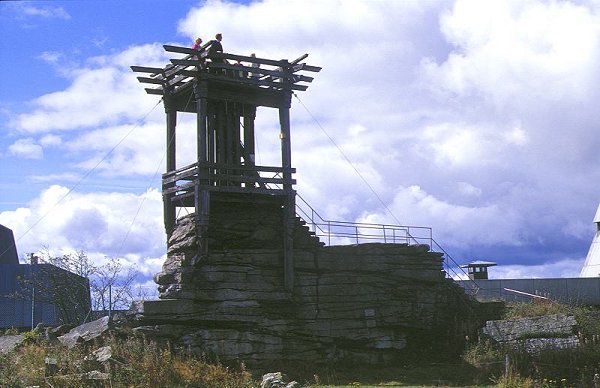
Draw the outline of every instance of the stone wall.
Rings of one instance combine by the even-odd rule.
[[[415,351],[447,352],[469,332],[474,303],[467,298],[462,289],[443,276],[441,254],[429,251],[426,245],[366,244],[347,246],[323,246],[297,221],[294,244],[295,278],[293,292],[286,292],[283,283],[283,252],[275,243],[266,244],[267,248],[258,248],[261,238],[278,230],[256,222],[253,228],[234,227],[227,232],[237,231],[251,248],[231,247],[224,240],[207,255],[198,256],[198,240],[192,217],[180,219],[169,243],[168,257],[161,272],[155,276],[162,300],[141,302],[134,305],[131,312],[137,322],[137,331],[166,338],[197,353],[213,353],[223,360],[242,360],[251,365],[277,361],[308,361],[347,360],[370,363],[386,362],[402,356],[413,356]],[[253,233],[254,242],[248,241]]]

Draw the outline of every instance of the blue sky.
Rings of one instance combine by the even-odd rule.
[[[225,52],[292,59],[309,52],[307,63],[323,67],[307,91],[298,95],[304,105],[292,101],[292,161],[297,170],[298,192],[327,219],[432,226],[435,239],[461,263],[477,259],[499,262],[492,272],[496,277],[536,276],[541,277],[577,276],[595,231],[592,220],[600,198],[600,149],[598,100],[600,88],[600,3],[593,1],[506,1],[490,3],[471,0],[441,1],[265,1],[248,2],[156,0],[134,1],[72,1],[0,2],[0,69],[5,76],[0,84],[0,222],[15,231],[21,256],[47,246],[56,251],[83,249],[95,257],[118,256],[148,277],[159,271],[165,252],[159,177],[164,169],[164,109],[156,97],[146,95],[129,65],[163,65],[168,61],[161,44],[190,45],[196,35],[208,40],[217,32],[223,32]],[[277,118],[273,112],[259,111],[258,157],[265,163],[278,155]],[[178,164],[192,157],[193,117],[182,115]],[[380,202],[353,169],[358,169],[384,203]],[[330,136],[355,166],[350,166],[326,136]]]

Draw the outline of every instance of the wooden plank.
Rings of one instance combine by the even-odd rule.
[[[142,83],[146,83],[163,85],[165,83],[165,79],[161,79],[145,77],[137,77],[138,81]]]
[[[268,172],[281,173],[286,172],[293,173],[297,172],[295,168],[291,168],[285,169],[281,167],[265,166],[255,165],[251,166],[241,165],[229,165],[221,163],[204,162],[200,162],[197,166],[201,167],[217,169],[226,169],[231,170],[233,169],[241,171],[251,171]]]
[[[308,57],[309,54],[305,53],[307,54],[304,54],[293,61],[289,63],[292,65],[298,64],[298,63]]]
[[[307,65],[304,63],[300,64],[299,64],[292,66],[292,72],[302,71],[302,70],[314,72],[321,72],[319,71],[323,68],[320,67]]]
[[[164,196],[182,191],[187,191],[185,190],[193,189],[196,183],[195,182],[191,182],[186,184],[168,188],[163,187],[162,191],[163,195]]]
[[[178,71],[177,74],[188,77],[195,77],[199,75],[200,74],[199,72],[195,70],[182,69]]]
[[[161,68],[148,67],[140,66],[130,66],[130,67],[134,72],[153,73],[157,73],[159,74],[163,72],[163,69]]]
[[[257,176],[240,175],[226,174],[212,174],[208,176],[208,180],[215,181],[239,182],[256,183],[267,183],[282,184],[287,183],[296,184],[296,180],[291,178],[290,182],[285,182],[283,178],[269,178]]]
[[[248,187],[230,186],[218,186],[203,184],[201,184],[197,187],[201,190],[216,192],[220,192],[243,193],[247,194],[249,193],[268,194],[272,195],[277,194],[281,195],[286,194],[285,190],[277,188]],[[171,202],[178,202],[187,197],[192,199],[194,196],[195,183],[193,184],[186,185],[185,189],[178,188],[178,190],[174,189],[163,190],[163,197],[167,199],[170,197]]]
[[[148,94],[159,95],[164,95],[164,92],[162,88],[158,89],[152,88],[145,88],[145,90]]]
[[[225,53],[218,53],[218,52],[211,55],[210,58],[223,59],[230,59],[235,61],[255,63],[266,65],[281,67],[285,66],[288,62],[285,60],[273,60],[262,58],[247,56]]]
[[[285,194],[284,190],[280,189],[269,189],[246,187],[223,186],[221,187],[212,186],[200,185],[200,188],[204,190],[216,192],[244,193],[248,193],[267,194],[271,195],[276,194]]]
[[[187,54],[195,54],[199,52],[200,51],[189,47],[176,46],[170,45],[163,45],[164,50],[168,52],[173,52]]]
[[[190,47],[186,47],[169,45],[163,45],[163,48],[168,52],[172,52],[188,54],[196,54],[196,53],[204,51],[211,43],[211,41],[210,41],[201,46],[201,50],[194,49]]]
[[[213,62],[208,62],[208,69],[223,69],[255,74],[270,75],[280,78],[291,78],[291,76],[286,72],[282,70],[268,70],[270,69],[252,67],[241,64],[233,64]]]
[[[203,60],[202,60],[190,58],[188,59],[170,59],[170,62],[175,65],[186,66],[186,67],[193,66],[201,66],[206,62]]]
[[[299,75],[293,74],[295,75],[292,75],[293,82],[311,82],[315,79],[312,77],[305,76],[303,75]]]
[[[306,85],[300,85],[289,82],[279,82],[273,81],[271,77],[262,79],[245,78],[241,77],[234,77],[223,74],[225,75],[206,74],[205,77],[211,79],[233,84],[244,84],[261,86],[285,90],[295,90],[304,91],[309,87]],[[214,67],[226,68],[220,64]]]
[[[186,80],[191,80],[190,77],[181,75],[177,75],[168,81],[168,86],[177,86],[177,85],[182,83]]]

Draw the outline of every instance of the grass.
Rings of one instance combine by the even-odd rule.
[[[182,352],[177,353],[142,338],[131,337],[120,339],[112,337],[108,339],[104,345],[111,346],[114,361],[107,370],[101,370],[110,376],[99,386],[124,387],[212,387],[244,388],[256,386],[256,382],[241,364],[237,369],[207,362],[201,358],[193,357]],[[60,345],[54,346],[42,341],[38,337],[37,341],[30,341],[13,352],[0,356],[0,387],[52,386],[69,387],[79,387],[90,386],[91,382],[85,380],[82,374],[98,368],[85,359],[92,351],[77,347],[71,351]],[[51,376],[47,376],[45,361],[47,357],[56,360],[59,370]]]

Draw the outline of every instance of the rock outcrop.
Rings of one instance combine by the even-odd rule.
[[[248,364],[267,364],[274,361],[320,361],[347,359],[358,362],[375,363],[390,361],[399,356],[459,342],[473,327],[469,326],[475,302],[468,299],[462,289],[446,278],[442,268],[442,254],[430,251],[427,245],[387,244],[376,243],[345,246],[323,246],[297,219],[294,237],[294,290],[286,293],[283,282],[283,252],[278,246],[280,229],[277,217],[269,217],[254,209],[249,215],[238,209],[229,209],[226,216],[221,212],[216,228],[208,230],[210,253],[199,255],[199,235],[192,216],[180,219],[169,241],[168,257],[161,272],[155,276],[162,300],[138,302],[131,307],[130,316],[137,326],[136,331],[158,338],[163,338],[199,354],[215,354],[222,360],[242,360]]]
[[[576,333],[577,322],[573,316],[564,314],[554,314],[542,316],[521,318],[517,319],[500,320],[488,321],[482,331],[484,336],[490,338],[498,344],[506,346],[522,346],[528,353],[538,353],[539,351],[553,349],[569,349],[579,347],[579,339]]]

